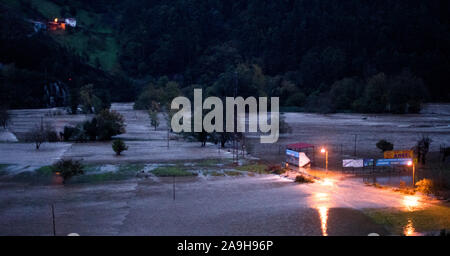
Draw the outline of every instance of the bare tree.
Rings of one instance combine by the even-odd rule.
[[[172,128],[171,127],[171,121],[174,114],[174,111],[172,109],[168,108],[167,108],[165,116],[166,124],[167,122],[167,146],[169,149],[170,133]]]
[[[41,145],[45,142],[49,141],[49,136],[54,133],[54,130],[49,123],[45,123],[45,125],[42,119],[40,123],[35,125],[25,136],[27,141],[34,142],[35,144],[36,150],[39,150]]]
[[[151,123],[151,125],[152,127],[153,125],[155,132],[160,123],[158,117],[158,112],[154,110],[149,110],[149,112],[148,112]]]

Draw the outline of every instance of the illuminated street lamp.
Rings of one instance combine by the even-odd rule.
[[[412,172],[413,170],[412,179],[412,184],[414,189],[415,187],[415,165],[413,161],[408,161],[407,164],[408,166],[412,166]]]
[[[326,170],[328,170],[328,152],[323,146],[320,152],[323,153],[325,153]]]

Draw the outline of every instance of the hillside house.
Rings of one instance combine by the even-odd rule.
[[[57,18],[55,18],[55,19],[47,24],[48,30],[56,31],[57,30],[65,30],[66,28],[66,23],[62,21]]]
[[[76,27],[77,23],[76,19],[72,18],[67,18],[63,19],[55,18],[55,19],[47,24],[48,30],[56,31],[57,30],[66,30],[67,27]]]

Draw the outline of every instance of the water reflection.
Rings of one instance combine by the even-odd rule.
[[[408,219],[408,223],[407,224],[404,228],[403,230],[403,234],[406,236],[415,236],[419,234],[416,232],[413,224],[412,219]]]
[[[407,210],[411,212],[418,209],[420,207],[421,207],[420,197],[411,195],[409,196],[405,196],[403,199],[403,205]],[[408,218],[408,223],[404,226],[403,230],[403,234],[406,236],[415,236],[420,235],[415,229],[412,218]]]
[[[314,195],[316,202],[316,208],[318,211],[321,223],[321,227],[322,235],[324,236],[328,236],[327,229],[328,214],[329,210],[328,202],[330,198],[328,193],[317,193]]]
[[[319,217],[320,215],[321,225],[322,235],[324,236],[328,236],[327,229],[328,211],[329,210],[328,208],[324,206],[320,206],[319,208],[318,206]]]
[[[334,180],[327,178],[322,179],[324,180],[319,181],[320,184],[324,186],[333,186],[334,184]]]

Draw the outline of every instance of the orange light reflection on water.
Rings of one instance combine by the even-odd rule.
[[[314,195],[316,203],[316,208],[319,214],[319,219],[320,217],[322,235],[324,236],[328,236],[328,231],[327,224],[328,220],[329,204],[330,195],[327,193],[319,192]]]
[[[328,236],[327,229],[328,212],[328,208],[324,206],[320,206],[319,208],[318,206],[319,217],[320,215],[321,225],[322,235],[324,236]]]
[[[411,219],[408,219],[408,223],[407,224],[404,228],[403,230],[403,234],[406,236],[414,236],[418,235],[418,234],[415,229],[413,223]]]

